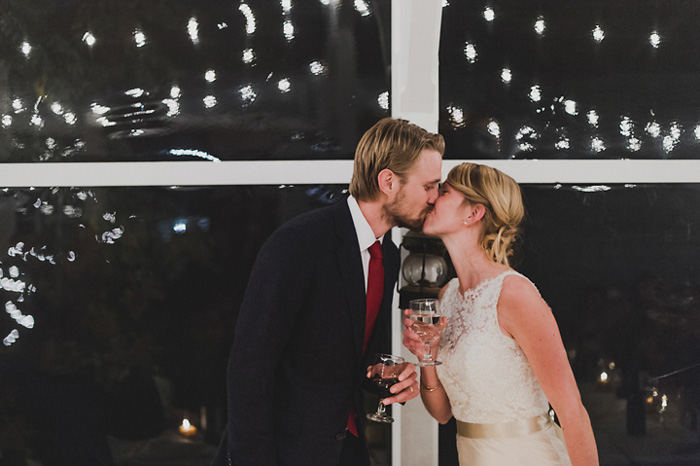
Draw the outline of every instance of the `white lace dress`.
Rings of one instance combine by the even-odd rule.
[[[449,398],[454,417],[461,422],[488,424],[517,421],[541,415],[548,411],[548,401],[525,355],[515,340],[501,333],[497,316],[497,305],[504,279],[509,275],[521,275],[509,269],[496,277],[487,280],[461,295],[456,277],[449,283],[441,301],[441,311],[447,318],[447,325],[439,344],[438,359],[444,363],[437,368],[439,378]],[[476,438],[456,437],[461,466],[478,466],[527,465],[538,466],[571,464],[558,427],[554,426],[535,433],[516,437]]]

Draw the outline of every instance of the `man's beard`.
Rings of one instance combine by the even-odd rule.
[[[392,203],[383,207],[383,215],[388,222],[400,227],[407,228],[416,231],[421,231],[427,215],[432,210],[432,206],[428,206],[420,212],[417,218],[413,218],[403,204],[404,197],[401,192],[400,192]]]

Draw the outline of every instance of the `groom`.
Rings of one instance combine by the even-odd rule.
[[[370,466],[364,431],[364,408],[361,388],[366,379],[365,374],[374,352],[387,352],[393,289],[397,278],[400,259],[389,230],[395,225],[419,230],[437,197],[444,143],[442,136],[428,132],[403,120],[384,118],[366,132],[357,146],[349,198],[302,215],[281,226],[264,244],[257,257],[240,310],[228,370],[228,424],[213,466]],[[410,400],[419,394],[414,365],[407,364],[385,405]]]

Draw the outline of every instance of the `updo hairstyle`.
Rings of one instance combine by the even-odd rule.
[[[514,179],[498,170],[489,166],[471,163],[463,163],[451,169],[445,181],[451,187],[465,196],[465,201],[474,204],[482,204],[485,208],[485,213],[481,221],[482,226],[480,239],[481,245],[489,258],[498,263],[509,265],[508,258],[513,255],[515,243],[521,233],[519,226],[524,217],[524,209],[520,187]]]

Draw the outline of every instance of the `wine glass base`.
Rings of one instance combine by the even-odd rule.
[[[376,422],[385,423],[390,423],[395,422],[393,418],[387,415],[382,415],[375,413],[370,413],[372,414],[367,414],[366,418]]]
[[[440,361],[419,361],[416,365],[420,367],[429,367],[441,365],[443,363]]]

